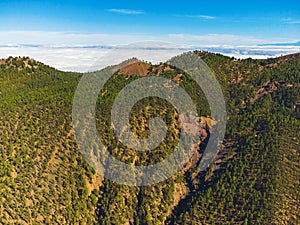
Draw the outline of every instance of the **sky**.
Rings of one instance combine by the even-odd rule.
[[[260,44],[285,43],[295,43],[300,41],[300,7],[299,0],[271,1],[254,0],[248,1],[203,1],[199,0],[171,1],[154,0],[150,1],[140,1],[132,0],[128,1],[80,0],[46,0],[42,1],[32,0],[0,0],[0,58],[5,58],[9,56],[28,56],[46,63],[63,70],[84,71],[93,64],[96,57],[106,54],[111,46],[119,46],[141,41],[161,41],[175,44],[183,48],[203,49],[241,58],[252,57],[257,58],[272,57],[284,54],[300,52],[300,47],[261,47]],[[165,52],[166,57],[170,57],[168,48]],[[85,47],[97,46],[91,49]],[[160,51],[159,55],[165,55]]]
[[[128,1],[72,0],[48,0],[43,1],[23,0],[18,1],[12,0],[1,0],[0,5],[0,33],[1,37],[0,44],[18,44],[22,43],[29,44],[102,44],[101,40],[105,44],[120,44],[138,40],[152,39],[173,40],[178,43],[229,44],[245,44],[285,42],[291,42],[300,40],[300,2],[291,0],[281,1],[263,1],[259,0],[243,1],[209,1],[194,0],[176,1],[140,1],[132,0]]]

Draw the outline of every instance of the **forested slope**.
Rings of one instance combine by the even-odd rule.
[[[185,72],[166,64],[153,65],[142,63],[125,68],[115,74],[107,83],[99,95],[96,120],[100,138],[108,146],[108,150],[117,158],[132,165],[149,165],[160,161],[169,155],[178,142],[180,127],[176,110],[166,101],[156,98],[148,98],[136,104],[132,111],[131,118],[133,130],[140,138],[149,135],[148,119],[158,115],[167,122],[168,130],[166,140],[156,149],[150,153],[132,151],[117,141],[110,123],[110,110],[115,97],[122,88],[141,76],[161,76],[175,81],[187,91],[197,106],[198,114],[202,116],[202,125],[201,142],[195,155],[183,170],[164,182],[146,187],[134,187],[116,184],[97,175],[83,159],[77,147],[71,122],[73,97],[81,74],[62,72],[28,58],[11,58],[0,61],[0,224],[182,224],[299,224],[300,168],[299,144],[300,122],[300,54],[273,59],[261,60],[246,59],[240,60],[206,52],[196,52],[209,66],[220,82],[226,101],[228,117],[226,133],[222,148],[213,164],[206,171],[198,172],[197,167],[210,132],[209,116],[210,112],[204,96],[195,82]]]
[[[73,135],[71,123],[71,114],[73,94],[80,77],[79,74],[64,73],[27,58],[9,58],[1,65],[0,74],[0,111],[1,115],[0,126],[0,201],[0,224],[79,224],[80,220],[90,224],[95,221],[93,214],[97,200],[97,193],[89,195],[93,188],[88,189],[89,182],[101,184],[101,179],[96,177],[81,157],[77,148]]]

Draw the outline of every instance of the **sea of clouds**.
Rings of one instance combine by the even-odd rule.
[[[27,56],[63,71],[85,72],[100,69],[106,66],[119,63],[129,58],[134,57],[154,63],[168,60],[172,57],[184,52],[194,50],[199,50],[219,53],[228,56],[242,59],[247,58],[251,58],[260,59],[276,57],[300,52],[300,46],[240,46],[218,45],[194,46],[179,46],[159,45],[155,44],[155,46],[148,45],[144,46],[140,45],[130,49],[129,51],[126,46],[110,45],[71,45],[73,46],[62,45],[0,45],[0,58],[6,58],[10,56],[19,57]]]

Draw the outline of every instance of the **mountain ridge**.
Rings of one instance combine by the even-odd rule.
[[[0,65],[0,169],[0,224],[7,224],[214,224],[297,224],[299,220],[299,153],[300,111],[299,106],[300,98],[299,83],[300,53],[276,58],[261,60],[248,59],[240,60],[218,54],[195,51],[211,69],[220,83],[225,96],[228,114],[228,123],[224,142],[222,148],[213,164],[206,171],[200,172],[194,167],[159,184],[146,187],[132,187],[120,185],[98,176],[92,168],[84,161],[76,144],[71,121],[72,102],[75,90],[82,74],[62,72],[28,58],[9,58],[6,63]],[[176,144],[176,135],[179,128],[176,124],[177,113],[166,103],[158,99],[149,99],[136,105],[132,110],[132,121],[135,132],[142,137],[146,136],[148,131],[147,118],[158,114],[168,122],[170,130],[167,143],[151,155],[132,152],[117,143],[109,126],[109,110],[116,94],[127,84],[139,78],[139,69],[130,67],[130,70],[119,70],[105,85],[103,93],[99,95],[96,118],[99,135],[110,147],[109,151],[117,158],[128,163],[152,163],[160,160],[169,154],[171,145]],[[202,93],[194,92],[198,88],[185,72],[164,64],[150,65],[147,75],[160,75],[172,80],[182,86],[194,100],[200,115],[209,115],[209,108]],[[204,141],[198,148],[200,157],[205,146]],[[200,163],[193,160],[192,164]]]
[[[266,44],[261,44],[258,46],[300,46],[300,41],[293,43],[280,43]]]

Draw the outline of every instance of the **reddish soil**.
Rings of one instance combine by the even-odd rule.
[[[150,64],[143,62],[137,62],[133,63],[120,69],[119,73],[125,75],[132,76],[130,75],[145,76],[148,74],[148,70],[150,66]]]

